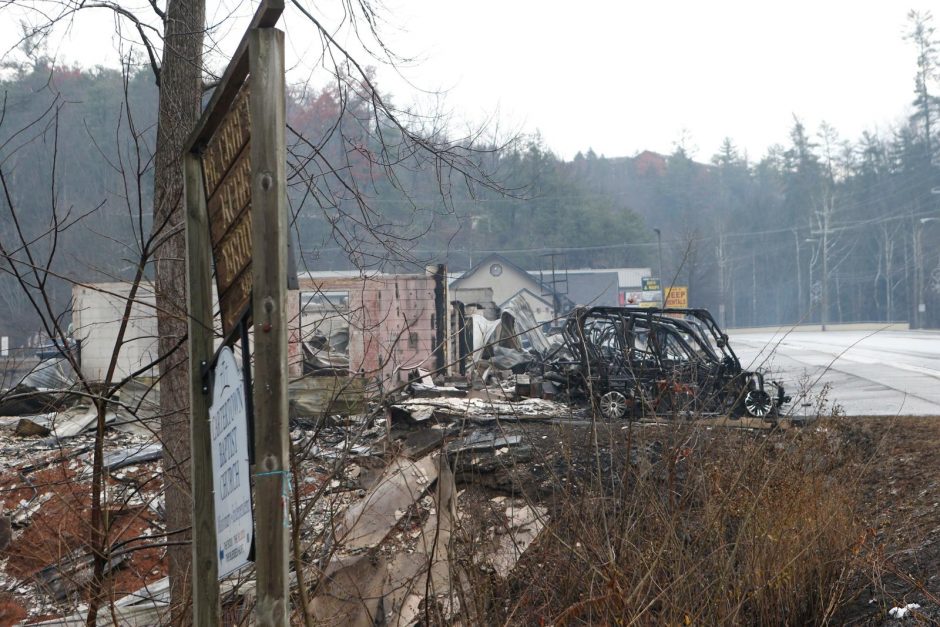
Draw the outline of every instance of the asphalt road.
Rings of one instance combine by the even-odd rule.
[[[781,381],[793,399],[790,407],[793,415],[813,415],[821,403],[825,413],[837,405],[845,415],[940,415],[940,332],[884,330],[863,330],[766,332],[762,331],[731,332],[731,346],[739,356],[744,367],[751,368],[759,364],[768,369],[772,378]]]

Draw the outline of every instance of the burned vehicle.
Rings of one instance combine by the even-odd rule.
[[[568,316],[564,330],[565,345],[572,358],[566,363],[556,362],[556,376],[564,371],[570,391],[588,396],[606,419],[636,417],[647,414],[667,415],[684,414],[692,415],[717,414],[775,419],[781,407],[790,400],[779,383],[766,380],[763,371],[744,371],[727,338],[707,310],[612,307],[578,308]]]

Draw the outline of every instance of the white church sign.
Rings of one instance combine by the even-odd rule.
[[[211,432],[217,545],[219,553],[218,577],[222,579],[247,563],[253,534],[253,523],[250,488],[247,414],[244,385],[241,373],[230,347],[224,347],[220,353],[214,371],[212,404],[209,409]]]

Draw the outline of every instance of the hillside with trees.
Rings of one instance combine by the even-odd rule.
[[[474,135],[446,140],[486,177],[457,181],[455,167],[416,154],[390,118],[372,115],[373,82],[339,80],[320,89],[293,87],[288,97],[290,198],[300,270],[363,268],[367,271],[412,269],[433,261],[447,262],[452,272],[464,269],[487,252],[499,251],[526,267],[539,268],[548,252],[562,252],[568,267],[658,266],[655,228],[662,233],[664,281],[689,287],[692,304],[713,309],[730,326],[820,322],[908,320],[937,327],[940,307],[940,221],[937,165],[936,36],[929,16],[911,13],[908,37],[917,56],[910,118],[887,133],[866,132],[856,139],[841,138],[835,124],[810,128],[794,115],[788,139],[757,158],[741,153],[730,137],[708,158],[679,145],[668,156],[646,151],[631,157],[605,157],[588,150],[564,162],[535,134],[498,145]],[[152,163],[156,124],[156,91],[150,71],[59,67],[39,55],[20,67],[6,68],[4,117],[0,132],[4,170],[24,220],[15,226],[6,211],[0,218],[0,233],[21,227],[30,239],[50,231],[52,220],[69,225],[58,239],[52,295],[66,307],[71,282],[118,280],[129,272],[127,244],[133,231],[151,226],[128,217],[128,203],[138,197],[144,205],[153,205]],[[13,278],[0,275],[0,299],[10,313],[1,330],[18,344],[35,331]],[[418,132],[440,141],[447,133],[432,120]],[[119,168],[119,154],[137,165]],[[927,307],[922,321],[916,312],[921,301]]]

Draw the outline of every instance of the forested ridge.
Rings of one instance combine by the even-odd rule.
[[[370,89],[292,89],[288,99],[289,171],[300,171],[317,150],[339,175],[326,191],[297,183],[289,191],[301,269],[413,270],[428,262],[445,261],[452,272],[463,270],[489,252],[500,252],[527,268],[537,269],[549,252],[562,252],[568,268],[658,266],[656,228],[662,235],[664,281],[689,286],[691,304],[721,312],[727,325],[741,326],[820,321],[825,307],[827,322],[916,320],[918,302],[926,304],[920,323],[937,326],[940,306],[940,196],[937,157],[936,39],[928,18],[914,16],[909,37],[917,53],[910,116],[896,128],[851,139],[839,137],[837,120],[810,129],[795,115],[789,135],[758,158],[743,155],[730,137],[709,156],[690,153],[681,143],[668,156],[649,152],[619,157],[599,156],[589,149],[564,162],[535,134],[498,146],[477,137],[454,138],[488,174],[488,184],[445,184],[452,178],[405,151],[395,155],[395,126],[369,112]],[[152,194],[151,167],[156,115],[156,89],[148,72],[54,66],[47,58],[36,58],[26,65],[6,69],[0,88],[4,101],[0,138],[0,165],[22,220],[15,226],[6,210],[0,218],[0,236],[20,227],[33,239],[49,231],[54,219],[68,226],[57,240],[53,297],[66,306],[71,283],[124,279],[134,252],[126,249],[130,229],[151,228],[128,212],[129,198],[140,194],[146,207]],[[0,299],[6,312],[0,331],[18,344],[34,331],[21,291],[8,272],[0,276]],[[377,176],[374,153],[381,150],[393,176]],[[422,132],[439,137],[447,131],[431,123]]]

